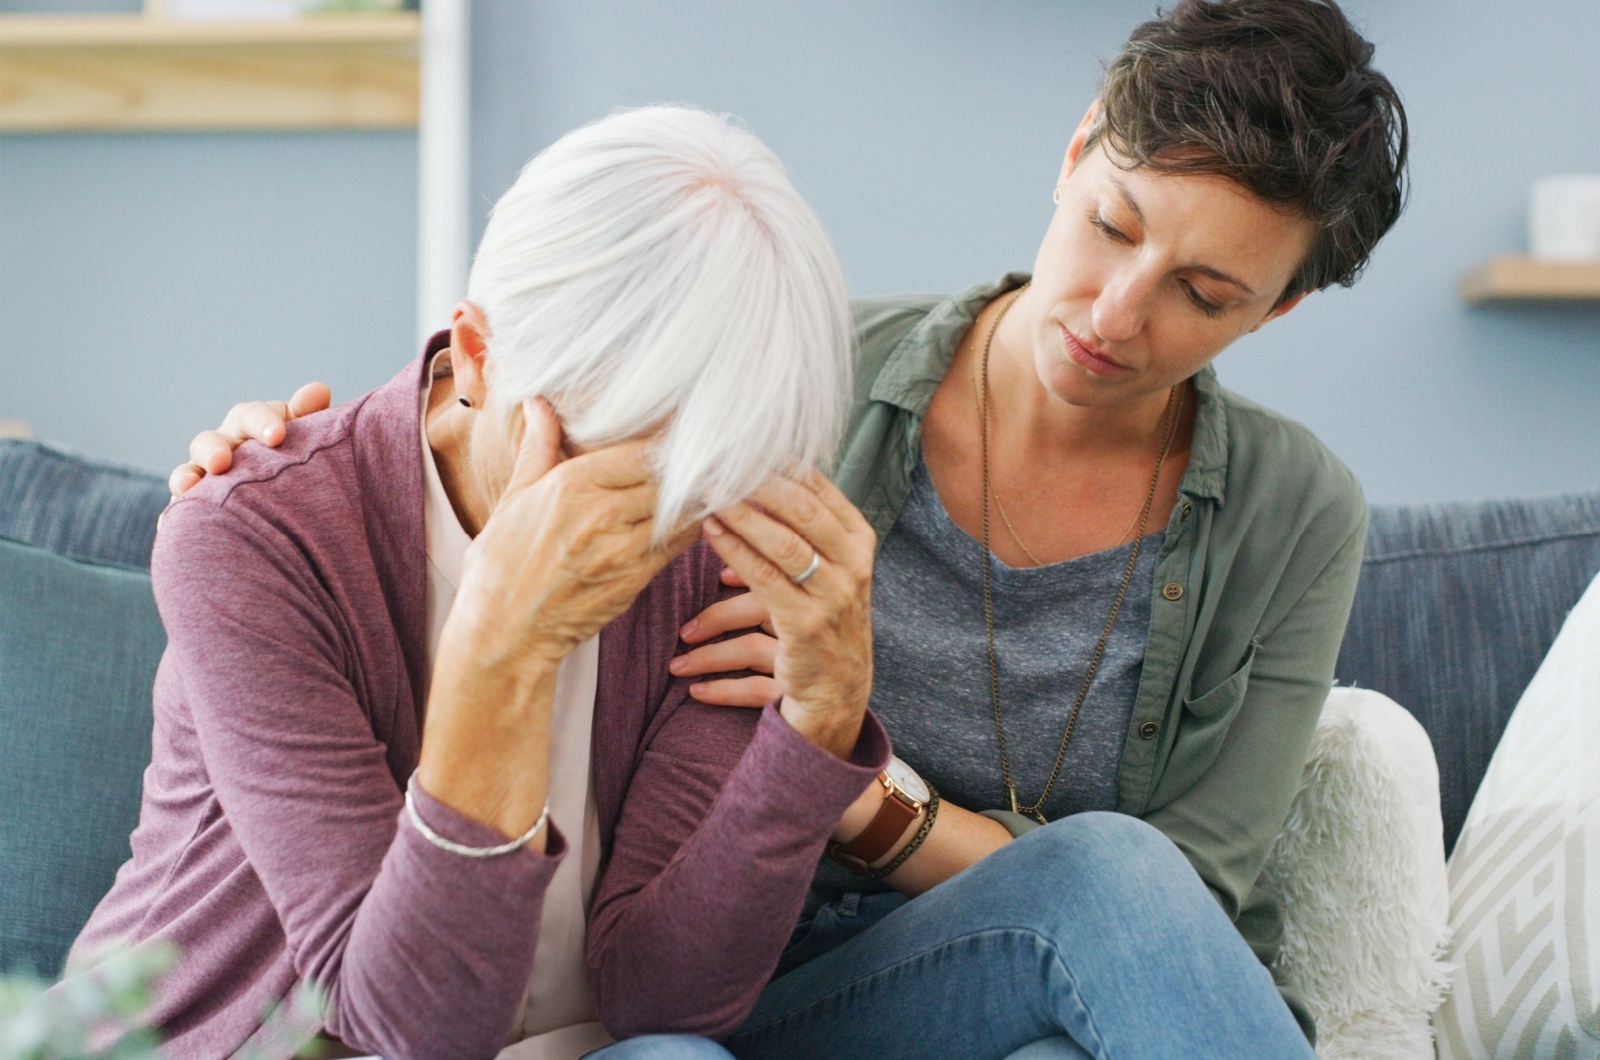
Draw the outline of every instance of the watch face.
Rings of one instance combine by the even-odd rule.
[[[930,791],[925,781],[909,766],[895,756],[884,771],[891,782],[901,791],[919,803],[926,803],[930,796]]]

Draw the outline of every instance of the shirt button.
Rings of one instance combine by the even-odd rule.
[[[1159,733],[1159,727],[1157,723],[1153,721],[1147,721],[1140,726],[1138,731],[1141,738],[1145,740],[1151,740]]]
[[[1183,586],[1176,582],[1169,582],[1162,589],[1163,596],[1170,601],[1176,601],[1182,598],[1184,591]]]
[[[1190,515],[1192,511],[1192,505],[1186,502],[1182,507],[1181,512],[1181,520],[1186,520]]]

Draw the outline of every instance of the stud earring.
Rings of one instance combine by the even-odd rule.
[[[469,409],[473,407],[471,400],[464,396],[458,397],[461,405]]]
[[[1054,204],[1059,205],[1061,201],[1061,191],[1058,185],[1053,192],[1052,199]]]

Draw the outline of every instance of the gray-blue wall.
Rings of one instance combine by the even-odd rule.
[[[0,417],[28,420],[37,436],[163,471],[183,459],[187,439],[242,397],[287,395],[298,382],[322,377],[342,396],[354,396],[388,379],[415,351],[416,135],[386,132],[357,134],[24,136],[0,138]]]
[[[481,216],[533,150],[617,105],[682,100],[737,114],[785,159],[833,234],[854,292],[950,291],[1032,262],[1065,142],[1094,91],[1099,65],[1153,6],[1152,0],[809,0],[805,4],[724,0],[671,3],[660,0],[479,0],[474,23],[474,191]],[[1511,8],[1493,0],[1352,0],[1347,6],[1378,46],[1379,63],[1404,93],[1414,127],[1413,204],[1356,289],[1326,292],[1222,356],[1217,365],[1226,383],[1311,425],[1355,469],[1375,501],[1551,492],[1600,486],[1600,306],[1471,310],[1454,293],[1461,272],[1489,254],[1522,250],[1527,186],[1541,172],[1600,171],[1600,6],[1592,0],[1537,0]]]
[[[856,293],[952,289],[1031,263],[1065,140],[1095,88],[1099,64],[1153,5],[1151,0],[807,0],[806,4],[760,0],[477,0],[474,13],[473,200],[480,220],[526,158],[567,129],[622,105],[679,99],[738,114],[785,158],[830,228]],[[347,397],[384,380],[411,351],[414,324],[415,138],[407,134],[264,136],[0,138],[0,416],[31,419],[39,434],[160,468],[172,464],[187,437],[241,396],[277,395],[316,375]],[[1227,383],[1312,425],[1382,501],[1550,492],[1600,486],[1600,306],[1467,310],[1454,294],[1459,273],[1487,255],[1522,249],[1527,184],[1540,172],[1600,171],[1600,7],[1591,0],[1541,0],[1509,9],[1489,0],[1351,0],[1413,116],[1415,192],[1411,208],[1355,290],[1324,293],[1224,355],[1218,365]]]

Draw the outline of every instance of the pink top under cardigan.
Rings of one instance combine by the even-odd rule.
[[[153,755],[131,858],[77,941],[69,969],[112,938],[176,943],[183,959],[162,987],[155,1015],[177,1057],[229,1057],[260,1031],[263,1013],[303,979],[321,983],[329,997],[326,1031],[354,1047],[397,1058],[493,1057],[517,1019],[537,940],[543,892],[565,848],[555,830],[546,850],[473,861],[434,847],[401,817],[404,785],[418,763],[425,700],[426,602],[423,479],[415,421],[425,357],[378,391],[295,424],[280,449],[243,446],[229,475],[208,479],[168,509],[152,560],[153,588],[170,640],[155,683]],[[788,938],[832,824],[889,758],[888,736],[870,713],[850,762],[807,743],[776,712],[707,707],[687,698],[688,681],[669,675],[681,625],[726,591],[714,553],[697,545],[669,566],[602,635],[592,758],[605,866],[589,916],[588,962],[601,1019],[618,1037],[650,1032],[731,1033],[748,1013]],[[494,845],[504,838],[418,792],[419,810],[435,830],[468,845]]]

